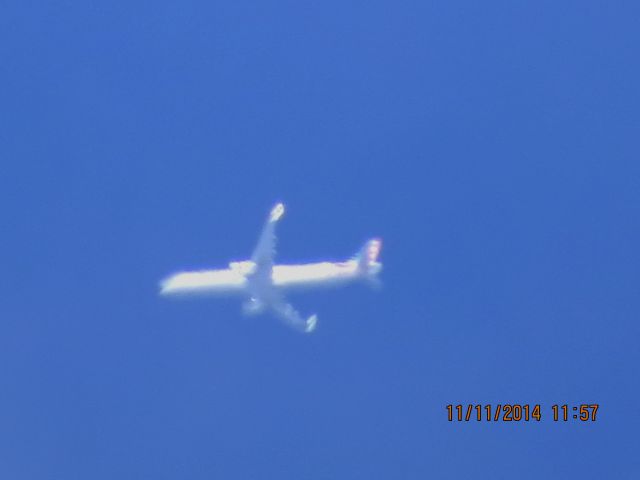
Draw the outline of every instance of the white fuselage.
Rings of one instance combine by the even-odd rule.
[[[175,274],[165,279],[161,285],[161,294],[166,295],[207,294],[211,295],[220,294],[245,293],[249,290],[250,276],[253,271],[254,263],[248,262],[233,262],[228,269],[185,272]],[[324,262],[295,265],[275,265],[272,270],[271,280],[268,286],[277,289],[292,289],[296,288],[330,286],[338,285],[359,279],[364,276],[358,267],[358,262],[354,260],[343,262]]]

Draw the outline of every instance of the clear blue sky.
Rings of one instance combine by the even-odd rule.
[[[407,478],[640,478],[639,366],[640,124],[640,8],[636,1],[284,2],[30,2],[9,0],[0,7],[0,341],[0,479]],[[289,206],[280,230],[279,261],[347,258],[371,235],[383,237],[384,289],[377,293],[362,287],[292,296],[301,312],[318,312],[321,322],[314,336],[297,335],[270,317],[244,318],[235,299],[170,302],[157,296],[158,280],[175,269],[218,266],[249,256],[269,207],[280,199]],[[448,423],[445,406],[450,403],[510,403],[541,403],[544,417],[540,423]],[[550,417],[551,404],[600,403],[596,423],[554,423]]]

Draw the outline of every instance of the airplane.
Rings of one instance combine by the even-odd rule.
[[[274,265],[276,239],[275,227],[284,214],[285,208],[282,203],[277,203],[271,210],[250,260],[230,262],[227,269],[180,272],[165,278],[160,285],[160,295],[171,296],[198,294],[207,295],[226,295],[239,294],[248,297],[241,308],[246,315],[258,314],[268,309],[287,325],[301,332],[309,333],[315,330],[317,324],[318,316],[314,314],[305,319],[284,299],[284,292],[298,288],[342,285],[357,281],[366,281],[375,286],[383,264],[377,261],[382,246],[381,239],[375,238],[367,241],[358,254],[344,262],[325,262],[289,265]]]

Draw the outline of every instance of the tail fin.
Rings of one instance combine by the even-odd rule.
[[[356,256],[356,260],[358,263],[359,270],[368,275],[376,275],[380,270],[382,266],[377,260],[381,250],[382,242],[380,238],[375,238],[366,242],[360,251]]]

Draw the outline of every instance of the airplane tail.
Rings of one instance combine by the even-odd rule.
[[[358,263],[358,269],[362,274],[373,282],[376,282],[376,276],[380,271],[382,267],[381,263],[377,261],[379,255],[381,250],[382,242],[378,237],[367,241],[356,256],[355,259]]]

